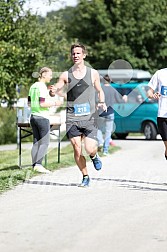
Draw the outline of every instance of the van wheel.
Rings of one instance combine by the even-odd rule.
[[[125,139],[128,135],[128,133],[115,133],[116,137],[119,139]]]
[[[145,122],[143,133],[144,131],[144,134],[146,138],[146,139],[151,140],[155,140],[157,136],[157,131],[155,125],[151,122],[147,122],[146,124]]]

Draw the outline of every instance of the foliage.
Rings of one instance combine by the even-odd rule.
[[[114,0],[110,1],[106,1],[105,0],[106,4],[110,2],[107,6],[109,11],[113,29],[112,32],[111,37],[114,37],[114,41],[118,48],[127,47],[124,51],[128,54],[125,59],[129,60],[132,64],[134,68],[140,68],[152,70],[166,66],[167,48],[166,43],[167,39],[166,24],[167,26],[166,13],[166,1],[162,0],[156,0],[152,2],[148,0],[130,0],[126,1],[122,0]],[[119,58],[121,56],[117,50],[115,55]],[[122,55],[122,50],[120,50],[120,51]]]
[[[96,68],[108,68],[112,62],[118,59],[123,59],[129,61],[133,68],[138,68],[152,71],[153,72],[158,68],[166,67],[167,51],[167,33],[166,28],[167,24],[166,13],[166,0],[160,0],[151,1],[147,0],[102,0],[80,0],[76,8],[71,9],[70,18],[67,18],[67,10],[64,11],[64,20],[66,24],[67,35],[87,45],[90,52],[88,59],[90,63]]]
[[[87,46],[89,54],[87,58],[88,62],[95,68],[108,68],[111,63],[118,59],[123,59],[129,61],[133,68],[137,68],[149,70],[153,72],[158,68],[166,67],[167,49],[167,33],[166,28],[167,24],[166,13],[166,0],[156,0],[151,2],[147,0],[78,0],[77,7],[67,7],[61,10],[48,13],[46,18],[31,14],[30,11],[24,11],[23,8],[26,0],[1,0],[0,5],[0,99],[4,98],[9,100],[9,106],[11,106],[15,98],[19,95],[16,91],[17,86],[21,87],[21,95],[27,95],[30,85],[37,80],[31,74],[37,72],[39,68],[45,65],[52,67],[56,78],[60,72],[70,67],[71,63],[69,57],[69,47],[73,41],[79,41]],[[57,0],[48,0],[47,3],[54,2]]]
[[[9,108],[0,108],[0,116],[1,120],[0,121],[0,144],[5,144],[16,143],[16,138],[17,140],[16,133],[16,111],[14,109],[10,110]]]
[[[0,97],[3,97],[10,101],[15,97],[16,93],[16,84],[27,83],[29,79],[28,76],[31,76],[32,69],[29,67],[32,65],[36,65],[36,64],[41,56],[41,53],[37,52],[34,42],[36,41],[34,39],[30,41],[31,33],[36,22],[36,17],[31,17],[30,13],[28,13],[24,16],[22,12],[22,7],[25,1],[19,1],[15,0],[7,1],[3,0],[1,3],[1,9],[0,32],[1,41],[0,44],[0,51],[1,49],[0,59],[1,63],[0,68]]]
[[[45,65],[52,67],[55,72],[60,71],[64,66],[64,60],[67,56],[67,51],[66,49],[68,45],[64,35],[64,26],[59,17],[55,17],[51,19],[48,18],[44,19],[35,15],[31,15],[30,11],[23,11],[25,0],[1,0],[0,5],[0,63],[0,99],[4,98],[9,100],[9,106],[17,95],[16,92],[16,86],[21,84],[24,94],[28,92],[29,86],[37,80],[32,77],[32,73],[38,71],[39,68]]]
[[[45,63],[51,67],[55,72],[62,71],[68,66],[69,52],[69,42],[67,42],[65,34],[65,27],[63,23],[62,22],[61,17],[54,16],[52,17],[47,16],[46,18],[41,19],[40,26],[40,33],[39,35],[42,40],[40,44],[40,49],[43,53],[43,64]]]

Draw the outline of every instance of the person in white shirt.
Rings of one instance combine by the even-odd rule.
[[[153,76],[152,77],[148,84],[149,88],[148,92],[147,93],[148,97],[152,99],[157,99],[158,101],[158,108],[157,123],[159,134],[160,134],[165,146],[165,157],[167,161],[167,68],[165,68],[163,69],[157,70]]]

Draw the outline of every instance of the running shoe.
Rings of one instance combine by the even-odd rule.
[[[89,186],[90,180],[89,176],[84,176],[82,182],[79,186],[80,187],[85,187]]]
[[[40,173],[46,173],[47,174],[52,173],[50,171],[45,168],[41,165],[39,164],[40,165],[35,165],[34,167],[34,171],[36,171]]]
[[[102,163],[99,156],[98,155],[97,153],[95,156],[95,157],[92,158],[91,156],[91,159],[96,170],[101,170],[102,167]]]

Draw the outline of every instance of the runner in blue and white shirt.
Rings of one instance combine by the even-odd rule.
[[[167,68],[166,68],[156,71],[155,73],[152,77],[148,84],[149,88],[148,93],[147,93],[149,98],[154,99],[158,99],[158,110],[157,121],[158,129],[164,143],[165,147],[165,157],[167,161]]]

